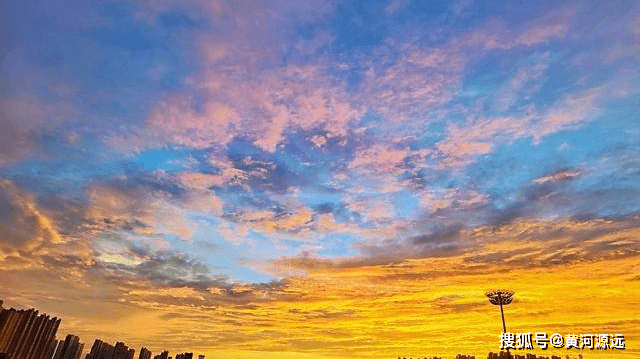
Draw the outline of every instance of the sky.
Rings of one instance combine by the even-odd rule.
[[[272,358],[391,358],[466,353],[480,356],[499,349],[500,311],[488,302],[483,291],[497,287],[515,290],[514,302],[504,309],[509,332],[624,334],[626,351],[549,350],[545,353],[598,358],[634,358],[640,356],[640,63],[640,3],[633,1],[350,1],[109,0],[25,1],[0,4],[0,143],[0,296],[6,307],[33,308],[63,318],[57,337],[76,333],[88,347],[95,338],[158,350],[206,352],[207,357]]]

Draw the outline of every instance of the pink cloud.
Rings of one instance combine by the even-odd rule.
[[[507,28],[498,20],[494,19],[489,21],[483,26],[453,41],[453,45],[465,47],[469,46],[477,48],[479,46],[485,50],[489,50],[510,49],[517,46],[531,46],[564,37],[570,29],[571,22],[575,14],[575,9],[570,7],[563,8],[551,11],[543,16],[532,20],[512,30]]]
[[[369,67],[357,91],[346,91],[345,85],[332,78],[326,66],[319,62],[303,66],[291,65],[264,71],[254,67],[257,56],[249,57],[249,42],[256,39],[242,30],[225,39],[210,34],[199,37],[199,52],[203,63],[210,64],[205,72],[187,82],[204,96],[205,102],[200,107],[188,93],[177,93],[158,103],[147,120],[148,132],[157,139],[197,148],[215,148],[213,155],[217,161],[226,161],[223,154],[216,154],[235,136],[243,136],[267,152],[274,152],[288,130],[321,128],[328,132],[325,136],[313,137],[314,144],[319,148],[329,137],[345,137],[349,128],[370,109],[390,119],[382,125],[389,140],[400,138],[423,128],[426,124],[443,118],[448,113],[438,107],[449,102],[457,95],[467,61],[480,47],[485,51],[537,44],[564,36],[569,27],[573,11],[564,9],[546,15],[523,25],[514,31],[508,31],[499,21],[495,20],[438,48],[424,49],[409,43],[403,45],[406,56],[397,58],[385,53],[384,45],[375,49],[377,58],[388,58],[392,65],[382,69],[373,64],[361,64]],[[524,136],[531,121],[528,115],[524,119],[508,117],[475,120],[470,131],[451,128],[449,140],[437,145],[448,165],[467,163],[472,156],[491,152],[494,135]],[[540,78],[546,68],[544,61],[516,74],[497,102],[505,110],[515,103],[515,94],[530,82]],[[240,181],[251,174],[239,173],[230,166],[219,176],[208,176],[209,183],[219,185],[234,178]],[[548,119],[549,124],[563,122],[562,113],[554,113]],[[249,13],[241,16],[238,21],[247,21],[258,15],[251,8]],[[228,6],[220,3],[215,5],[217,14]],[[261,48],[271,52],[271,44],[267,41]],[[294,6],[289,10],[295,13],[305,7]],[[317,41],[332,41],[326,35]],[[542,135],[552,130],[550,124]]]
[[[568,95],[548,112],[546,114],[538,125],[535,132],[532,134],[536,142],[548,134],[579,125],[584,121],[596,117],[599,113],[598,102],[603,95],[603,87],[596,87],[577,95]]]
[[[314,219],[313,228],[315,232],[326,233],[332,233],[343,232],[341,233],[353,232],[356,230],[355,226],[352,224],[337,222],[333,213],[329,212],[329,213],[316,214]]]
[[[430,120],[424,115],[428,110],[436,106],[449,102],[455,95],[462,77],[465,62],[465,58],[448,47],[442,49],[428,50],[421,49],[407,44],[404,50],[408,55],[395,60],[394,65],[382,71],[371,65],[365,75],[361,93],[355,95],[354,101],[383,114],[395,123],[401,123],[405,126],[418,127]],[[376,56],[384,58],[386,55],[382,49]]]
[[[159,136],[168,136],[171,142],[198,148],[204,148],[216,145],[223,146],[233,138],[233,134],[229,129],[230,125],[237,120],[237,115],[233,109],[223,104],[213,101],[206,104],[202,113],[198,113],[194,108],[194,102],[188,95],[177,95],[164,102],[157,103],[148,120],[148,126]]]
[[[418,193],[420,200],[421,207],[425,209],[430,213],[433,213],[441,209],[453,207],[466,209],[481,204],[488,202],[488,197],[486,195],[474,190],[459,188],[451,188],[442,190],[426,189]]]
[[[408,0],[393,0],[386,6],[384,10],[386,13],[393,14],[407,6],[409,2]]]
[[[369,172],[374,174],[378,174],[382,173],[387,174],[392,173],[399,174],[401,171],[400,167],[404,159],[413,153],[413,151],[406,149],[398,149],[383,145],[374,145],[374,146],[360,150],[356,153],[355,157],[349,164],[349,168],[358,172]]]
[[[383,223],[390,221],[395,216],[395,210],[393,204],[388,199],[368,198],[362,198],[354,201],[350,201],[347,205],[349,209],[361,215],[366,222]]]
[[[209,71],[194,84],[202,91],[208,94],[209,99],[202,107],[202,111],[196,111],[194,101],[187,95],[178,94],[157,105],[147,123],[151,131],[167,137],[173,142],[198,148],[222,147],[237,134],[242,134],[254,140],[255,144],[267,151],[274,151],[277,145],[282,142],[283,133],[289,128],[311,129],[317,127],[321,127],[328,131],[330,136],[344,136],[349,123],[363,113],[342,100],[347,97],[342,89],[327,85],[328,79],[321,74],[320,69],[312,66],[303,67],[289,66],[278,72],[260,74],[256,79],[238,80],[231,76]]]
[[[465,126],[453,126],[449,128],[449,134],[446,139],[436,145],[444,157],[442,162],[444,166],[460,167],[473,162],[475,156],[490,153],[492,149],[493,144],[509,142],[517,138],[532,137],[534,142],[538,142],[547,135],[563,130],[574,128],[595,117],[599,114],[598,102],[603,94],[602,87],[590,89],[577,95],[569,95],[565,97],[547,111],[540,113],[532,106],[527,106],[525,115],[515,116],[484,118],[480,118]]]
[[[564,7],[550,12],[526,25],[524,31],[521,31],[514,40],[515,44],[527,46],[546,42],[552,39],[565,37],[569,29],[576,12],[576,9],[572,7]]]
[[[537,178],[532,182],[539,184],[553,182],[563,181],[577,178],[582,176],[583,172],[573,169],[571,170],[565,170]]]
[[[569,26],[565,23],[560,23],[558,24],[544,25],[540,25],[526,31],[518,36],[515,40],[515,44],[526,45],[531,45],[546,42],[550,39],[562,37],[566,32]]]

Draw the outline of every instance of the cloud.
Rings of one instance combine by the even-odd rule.
[[[114,263],[104,263],[105,267],[114,266],[118,267],[123,270],[114,273],[121,275],[126,278],[129,275],[136,280],[143,278],[150,281],[158,286],[174,288],[186,287],[195,289],[204,290],[210,287],[223,286],[227,277],[211,275],[209,267],[197,260],[183,254],[165,251],[155,252],[140,248],[130,247],[130,251],[139,256],[143,254],[146,258],[133,266],[120,266]]]
[[[304,66],[289,64],[264,71],[257,70],[244,52],[249,50],[241,46],[230,47],[224,43],[231,41],[248,41],[255,46],[251,37],[242,31],[238,38],[228,40],[207,36],[202,36],[199,45],[209,66],[198,76],[187,81],[195,91],[205,96],[194,97],[192,91],[170,95],[155,105],[147,121],[150,135],[167,139],[171,142],[196,148],[223,148],[240,133],[266,152],[274,152],[289,130],[322,128],[332,137],[347,135],[347,129],[363,116],[366,110],[373,110],[392,120],[387,133],[408,133],[427,122],[426,113],[452,100],[457,93],[473,40],[455,40],[438,48],[426,50],[411,43],[401,44],[408,55],[396,58],[383,46],[377,49],[380,61],[358,64],[358,68],[366,69],[356,91],[347,91],[346,84],[337,77],[320,61],[310,62]],[[547,29],[533,23],[527,29],[522,31],[521,40],[510,40],[528,45],[544,41],[567,27],[560,25]],[[470,152],[485,151],[488,145],[469,141]],[[287,6],[273,16],[289,11],[305,13],[304,6]],[[550,14],[552,20],[563,24],[568,15]],[[216,16],[232,9],[221,3]],[[260,44],[262,49],[272,49],[268,41]],[[496,31],[497,36],[507,36],[505,29]],[[268,58],[272,55],[259,53],[257,57]],[[229,66],[224,62],[233,59],[235,66]],[[242,16],[255,16],[254,9]],[[219,55],[211,57],[211,51]],[[380,66],[388,62],[392,66]]]
[[[251,227],[266,232],[297,232],[303,230],[308,230],[313,220],[312,218],[313,212],[306,208],[301,208],[291,212],[275,213],[268,211],[260,211],[247,213],[242,217],[241,221]]]
[[[360,111],[341,100],[345,95],[343,90],[327,86],[328,78],[323,78],[320,70],[311,66],[302,67],[290,65],[272,73],[259,73],[244,79],[239,79],[225,72],[213,70],[205,72],[203,77],[194,84],[199,90],[207,94],[207,101],[197,112],[194,99],[185,94],[179,94],[165,102],[157,105],[148,120],[148,124],[152,133],[157,133],[161,136],[169,136],[172,142],[196,148],[222,148],[233,139],[236,133],[241,133],[265,151],[273,152],[278,144],[282,143],[285,131],[289,129],[301,129],[305,130],[322,127],[332,136],[344,136],[349,122],[357,118]]]
[[[514,39],[514,43],[520,45],[532,45],[547,42],[552,39],[562,38],[566,35],[570,27],[572,21],[575,16],[576,9],[571,7],[566,7],[551,11],[528,24],[524,30]]]
[[[583,174],[582,172],[576,169],[566,169],[564,170],[554,171],[556,172],[534,179],[534,183],[540,184],[553,182],[573,180],[573,179],[580,178]]]
[[[239,67],[223,67],[213,64],[192,84],[206,95],[204,104],[196,106],[196,99],[187,93],[177,94],[156,106],[147,122],[151,133],[169,138],[171,142],[198,148],[223,147],[233,140],[234,133],[241,133],[265,151],[272,152],[282,143],[287,130],[322,128],[331,136],[345,136],[347,128],[363,115],[365,109],[374,110],[395,121],[400,121],[404,129],[390,122],[389,127],[406,132],[426,121],[405,121],[411,117],[420,116],[453,99],[461,81],[467,55],[460,56],[460,47],[469,47],[473,40],[454,41],[440,49],[424,50],[409,44],[405,45],[409,55],[394,59],[381,48],[379,55],[394,65],[382,69],[376,64],[362,64],[368,68],[355,94],[345,91],[344,84],[337,82],[326,68],[318,62],[303,66],[289,65],[267,72],[251,71],[240,78]],[[565,31],[569,10],[548,15],[556,25],[546,27],[532,23],[512,42],[527,45],[543,42]],[[457,147],[465,150],[453,158],[467,157],[471,154],[490,152],[492,143],[467,141]],[[200,47],[221,50],[227,47],[217,45],[214,40],[203,38]],[[552,114],[548,121],[561,123],[563,114]],[[506,36],[506,30],[497,30],[497,36]],[[445,154],[450,155],[453,150],[444,148]],[[232,54],[237,61],[239,54]],[[212,61],[220,63],[216,56]]]
[[[46,253],[46,248],[60,244],[64,242],[53,222],[44,214],[40,210],[32,198],[5,179],[0,179],[0,233],[2,254],[2,263],[7,264],[34,259],[38,254]]]
[[[172,199],[168,193],[144,185],[138,186],[117,182],[113,185],[96,184],[89,188],[87,195],[89,200],[87,208],[87,221],[97,226],[98,229],[114,229],[134,231],[143,234],[174,234],[183,240],[190,240],[195,229],[186,217],[183,205],[187,208],[209,210],[219,209],[221,204],[211,196],[204,196],[197,198],[184,194],[183,203],[179,200]]]
[[[506,50],[521,46],[532,46],[547,42],[564,37],[570,29],[571,23],[575,17],[576,9],[571,7],[561,7],[563,8],[554,9],[541,16],[522,23],[512,29],[507,29],[503,23],[496,19],[489,20],[487,23],[480,27],[459,38],[454,40],[454,44],[459,45],[476,47],[480,46],[485,50]]]
[[[375,145],[361,150],[357,152],[354,159],[349,164],[349,168],[353,171],[355,170],[359,172],[370,173],[375,175],[382,174],[397,174],[401,172],[401,168],[404,159],[413,153],[408,149],[403,149],[391,148],[380,145]]]
[[[504,285],[516,291],[514,303],[507,307],[505,314],[512,327],[520,330],[563,331],[572,326],[571,318],[578,316],[586,320],[577,330],[595,332],[604,325],[622,333],[634,319],[628,316],[633,305],[633,269],[638,263],[637,257],[609,260],[575,262],[532,270],[515,267],[506,270],[501,263],[479,265],[455,258],[412,260],[390,265],[375,265],[318,269],[303,277],[293,277],[275,293],[271,301],[260,301],[258,296],[237,294],[235,301],[212,301],[207,293],[183,287],[172,289],[145,287],[126,288],[122,294],[105,303],[103,313],[91,312],[90,320],[78,315],[66,315],[61,330],[80,334],[82,338],[92,338],[97,334],[104,339],[113,341],[120,337],[129,345],[150,347],[154,352],[167,347],[173,351],[190,348],[208,354],[221,353],[214,348],[224,346],[226,353],[239,356],[248,348],[259,348],[261,357],[281,357],[280,352],[289,350],[294,344],[300,353],[312,357],[352,358],[369,358],[407,352],[421,354],[455,355],[457,347],[447,351],[445,346],[451,339],[439,336],[426,338],[434,331],[457,338],[455,329],[463,326],[467,328],[465,336],[459,339],[469,353],[484,353],[492,338],[483,338],[487,333],[498,332],[500,327],[500,313],[484,298],[483,291],[491,286]],[[586,297],[593,303],[607,303],[608,315],[603,318],[595,305],[588,308],[577,308],[573,305]],[[40,309],[63,308],[61,302],[41,300]],[[116,288],[105,282],[100,296],[105,295]],[[117,326],[137,329],[124,335],[119,333]],[[611,290],[615,291],[619,301],[609,301]],[[589,273],[588,281],[578,281],[585,273]],[[130,286],[129,282],[119,282],[119,286]],[[226,293],[217,297],[233,298]],[[247,288],[237,288],[243,293]]]
[[[474,228],[466,228],[459,224],[438,227],[426,233],[401,240],[393,240],[365,243],[359,246],[360,256],[338,258],[320,257],[308,254],[294,257],[286,257],[273,261],[271,270],[293,273],[301,270],[306,273],[345,268],[365,268],[371,266],[400,265],[416,260],[451,261],[462,260],[461,267],[451,266],[452,270],[475,270],[475,265],[499,264],[507,268],[529,268],[553,266],[562,264],[636,256],[640,251],[640,243],[633,239],[637,230],[638,218],[634,217],[617,221],[599,219],[587,221],[574,220],[556,221],[529,221],[521,219],[497,226],[481,226]],[[434,273],[423,276],[435,276],[444,275],[450,272]]]
[[[479,45],[486,51],[509,49],[518,46],[531,46],[560,38],[569,31],[574,11],[568,7],[547,13],[544,18],[531,20],[511,32],[498,19],[436,47],[426,48],[413,41],[399,43],[391,39],[373,49],[377,60],[341,64],[338,72],[326,64],[332,61],[324,55],[300,65],[293,61],[275,66],[270,61],[274,49],[271,42],[261,43],[243,30],[227,40],[211,34],[203,34],[198,43],[201,59],[207,64],[198,76],[190,77],[186,82],[188,90],[166,95],[163,100],[154,105],[146,122],[147,132],[143,137],[155,137],[154,141],[142,139],[113,140],[118,143],[131,141],[133,147],[147,143],[171,143],[212,151],[211,161],[224,165],[218,174],[183,174],[184,181],[198,181],[198,186],[219,185],[237,180],[242,183],[248,174],[229,163],[224,150],[234,139],[245,138],[265,152],[273,153],[283,146],[290,132],[318,130],[325,134],[311,136],[319,148],[328,138],[353,138],[356,131],[366,131],[373,127],[357,125],[369,111],[389,120],[377,123],[380,140],[397,141],[445,118],[451,112],[441,107],[457,99],[469,60],[477,55],[476,50]],[[531,107],[523,109],[524,114],[479,119],[472,129],[478,136],[464,134],[468,126],[450,127],[451,138],[438,144],[436,148],[440,153],[430,155],[442,168],[463,166],[472,163],[475,156],[490,153],[502,137],[534,136],[536,141],[546,135],[579,123],[594,106],[588,99],[567,98],[567,106],[584,107],[583,112],[560,109],[541,114]],[[519,97],[527,97],[534,93],[528,84],[539,79],[548,65],[544,60],[538,64],[521,68],[500,96],[498,107],[509,109]],[[286,7],[266,18],[272,21],[284,12],[305,13],[305,6]],[[337,74],[341,71],[361,74],[356,84],[348,84]],[[214,12],[216,17],[236,9],[221,2]],[[265,52],[260,52],[249,58],[246,53],[258,43]],[[359,155],[371,154],[383,147],[362,147]],[[406,155],[425,158],[428,154],[421,148]],[[252,8],[237,21],[259,15]],[[260,68],[255,66],[258,57],[271,65]],[[392,48],[400,46],[404,56],[398,56]],[[203,6],[210,12],[212,7],[192,2],[196,7]],[[299,20],[305,22],[317,18],[313,15]],[[160,12],[176,4],[162,5]],[[388,185],[399,187],[392,179]],[[264,26],[278,26],[268,21]],[[236,41],[242,46],[228,46]],[[323,11],[330,11],[332,7],[322,7]]]
[[[437,190],[426,188],[419,191],[420,203],[421,207],[426,209],[430,213],[435,213],[440,210],[444,210],[453,207],[456,209],[465,210],[480,207],[490,201],[489,197],[487,195],[471,189],[449,188],[442,190]]]
[[[540,89],[544,80],[543,76],[550,66],[547,52],[538,62],[524,66],[518,70],[516,74],[508,81],[500,92],[496,96],[497,103],[495,106],[497,110],[503,112],[513,107],[519,101],[529,101]]]
[[[412,125],[418,126],[429,118],[425,115],[432,109],[448,102],[454,98],[460,82],[466,59],[451,48],[427,50],[408,44],[404,44],[406,56],[398,58],[391,57],[383,48],[378,56],[382,57],[385,61],[380,62],[393,62],[392,66],[383,68],[377,63],[366,64],[368,68],[364,75],[364,80],[360,86],[361,92],[354,100],[361,103],[369,109],[380,113],[392,121],[392,125],[399,122],[405,125],[404,131],[413,129]]]
[[[436,145],[442,156],[442,164],[446,167],[463,167],[473,162],[476,156],[488,154],[492,151],[495,144],[508,143],[518,138],[531,137],[534,143],[539,143],[542,138],[558,131],[574,129],[595,118],[600,114],[599,102],[603,95],[603,87],[595,87],[577,94],[567,95],[546,111],[539,111],[533,106],[526,107],[523,116],[512,116],[480,118],[464,125],[450,125],[448,137]]]
[[[371,223],[385,223],[387,226],[394,218],[394,207],[390,200],[385,199],[367,198],[353,200],[348,202],[347,207],[352,211],[362,216],[363,221]]]

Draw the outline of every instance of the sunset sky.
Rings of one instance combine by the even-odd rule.
[[[269,1],[199,0],[25,0],[0,3],[0,297],[7,307],[34,308],[62,318],[58,339],[69,333],[79,335],[87,353],[95,337],[113,343],[120,340],[137,349],[191,351],[213,358],[387,358],[486,353],[499,351],[500,311],[482,293],[501,286],[516,291],[513,303],[504,309],[508,331],[571,334],[624,334],[627,350],[533,350],[538,354],[583,355],[587,358],[640,358],[640,3],[636,1],[579,1],[275,0]]]

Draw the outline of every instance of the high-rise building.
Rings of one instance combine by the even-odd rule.
[[[62,341],[57,341],[56,349],[55,350],[52,359],[57,359],[61,357],[61,353],[64,346],[64,342]]]
[[[122,342],[117,342],[115,347],[114,350],[113,357],[110,359],[134,359],[135,351],[135,349],[131,349],[126,345]]]
[[[64,342],[60,342],[53,359],[77,359],[80,357],[84,344],[79,342],[79,337],[69,334],[66,338]]]
[[[96,339],[89,354],[84,359],[134,359],[135,353],[135,349],[129,348],[125,344],[121,342],[117,342],[115,346],[109,344],[101,341],[100,339]]]
[[[112,359],[127,359],[126,356],[127,358],[128,347],[122,342],[117,342],[115,346],[115,347]]]
[[[98,339],[96,339],[89,354],[86,357],[86,359],[112,359],[114,352],[115,347]]]
[[[201,354],[199,356],[198,354],[198,359],[205,359],[205,355]]]
[[[53,358],[55,352],[59,344],[59,341],[55,339],[49,343],[49,344],[44,353],[43,358],[49,359]]]
[[[47,315],[41,314],[39,315],[37,310],[33,309],[26,310],[6,309],[0,304],[0,353],[7,353],[11,359],[45,359],[45,354],[50,351],[51,346],[60,323],[60,319],[55,318],[51,318]]]
[[[151,351],[149,351],[146,347],[142,347],[140,351],[139,358],[140,359],[151,359],[151,355],[152,355]]]
[[[79,348],[77,352],[76,358],[74,359],[81,359],[82,352],[84,348],[85,343],[80,343]]]
[[[154,355],[154,359],[167,359],[169,358],[168,353],[168,351],[164,350],[166,351],[160,352],[162,353],[155,356]]]

